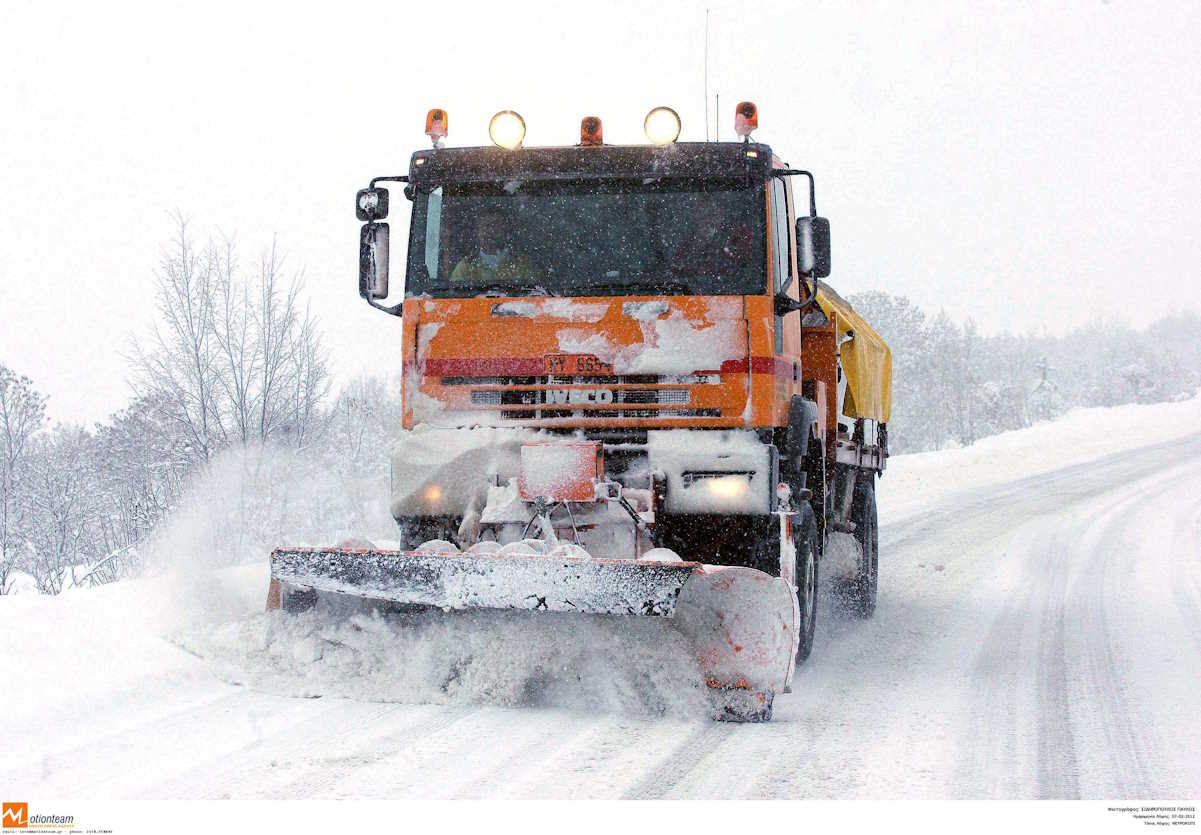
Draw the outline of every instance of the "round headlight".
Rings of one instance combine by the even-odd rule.
[[[680,116],[670,107],[656,107],[647,114],[644,123],[644,130],[647,137],[653,144],[660,145],[670,144],[678,139],[681,129]]]
[[[507,110],[496,113],[492,118],[489,125],[489,134],[495,145],[510,149],[515,149],[520,147],[524,138],[526,127],[523,119],[516,111]]]

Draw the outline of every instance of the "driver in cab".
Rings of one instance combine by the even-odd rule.
[[[481,215],[476,224],[476,251],[468,255],[458,262],[451,274],[451,282],[480,284],[503,283],[527,283],[532,280],[543,278],[543,271],[526,255],[513,253],[506,234],[504,217],[498,213],[492,212]]]
[[[747,225],[728,218],[722,206],[713,201],[701,201],[696,209],[693,235],[680,244],[671,261],[671,271],[674,276],[693,276],[741,275],[750,264],[753,248],[753,233]]]

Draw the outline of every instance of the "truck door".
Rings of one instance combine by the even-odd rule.
[[[795,255],[792,238],[792,217],[790,195],[784,179],[776,177],[771,179],[772,246],[773,292],[786,292],[792,299],[799,299],[795,265]],[[800,315],[793,313],[786,316],[775,315],[776,391],[776,405],[787,414],[792,395],[800,393],[801,359]]]

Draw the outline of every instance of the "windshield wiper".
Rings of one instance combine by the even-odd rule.
[[[472,294],[478,297],[501,297],[545,296],[550,295],[542,286],[524,287],[498,283],[490,283],[488,284],[464,284],[457,287],[452,285],[449,289],[457,290],[461,288],[463,292]]]
[[[692,285],[677,279],[655,279],[650,281],[632,282],[601,283],[592,285],[588,285],[588,289],[601,289],[622,291],[630,294],[653,295],[701,295]]]

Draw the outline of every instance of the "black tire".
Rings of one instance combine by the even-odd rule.
[[[771,721],[774,695],[771,691],[761,692],[736,689],[715,691],[711,696],[713,706],[712,717],[715,721],[737,723],[765,723]]]
[[[801,623],[796,660],[798,665],[806,660],[811,653],[816,629],[818,570],[817,530],[812,510],[807,504],[794,517],[794,534],[795,552],[794,575],[796,579],[796,592]]]
[[[441,539],[453,542],[457,540],[456,532],[459,520],[446,516],[441,517],[406,517],[397,519],[399,544],[400,550],[410,550],[430,540]]]
[[[873,617],[877,605],[878,585],[878,524],[873,475],[860,476],[855,488],[852,509],[852,519],[856,526],[855,536],[860,545],[861,557],[859,577],[847,584],[845,591],[847,610],[856,617],[866,619]]]

